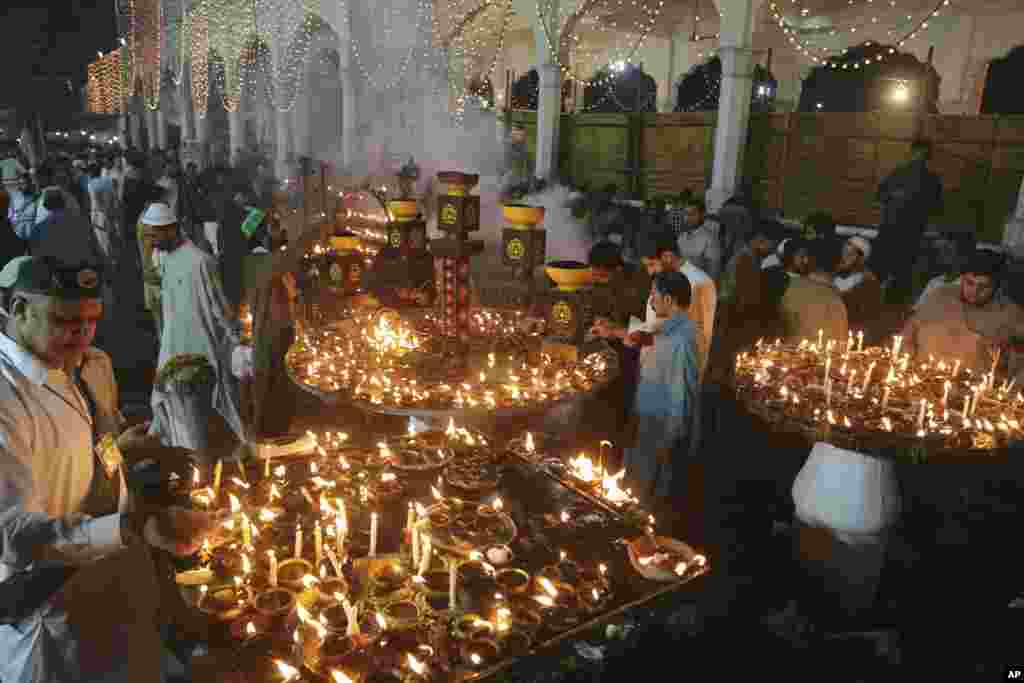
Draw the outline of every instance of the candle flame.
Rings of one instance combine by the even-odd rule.
[[[302,604],[297,603],[296,609],[297,615],[301,623],[306,623],[312,620],[311,614],[304,608]]]
[[[241,554],[242,570],[245,575],[251,573],[252,569],[250,559],[246,553]]]
[[[472,653],[470,656],[471,661],[474,665],[478,665],[482,663],[482,658],[476,653]]]
[[[193,478],[192,482],[194,487],[198,487],[200,480],[200,475],[198,467],[193,466]]]
[[[599,571],[602,575],[603,577],[607,572],[607,566],[603,563],[598,566]]]
[[[317,462],[315,460],[311,460],[309,464],[310,474],[314,476],[319,473]]]
[[[376,620],[381,630],[383,631],[387,630],[387,622],[385,618],[382,613],[378,612],[376,614]]]
[[[407,661],[410,669],[414,674],[422,676],[426,672],[426,667],[425,663],[421,662],[414,656],[410,652],[407,655]]]
[[[564,509],[561,513],[560,518],[562,523],[568,523],[570,519],[569,513],[565,510]]]
[[[456,432],[456,428],[454,423],[454,419],[450,417],[448,425],[445,431],[446,436],[451,437],[455,436]]]
[[[409,437],[415,437],[417,433],[414,420],[410,417],[408,422],[407,433]]]
[[[342,672],[337,670],[331,670],[331,676],[334,683],[353,683],[352,679]]]
[[[553,598],[558,596],[558,592],[553,583],[546,577],[539,577],[538,582],[543,590],[549,595]]]
[[[319,583],[319,579],[313,575],[307,574],[300,581],[307,590],[311,589],[315,584]]]
[[[555,605],[554,600],[550,596],[544,595],[539,595],[534,597],[534,600],[540,604],[546,607],[551,607]]]
[[[269,496],[269,499],[271,502],[282,497],[280,493],[275,484],[271,484]]]
[[[284,465],[280,465],[274,469],[273,473],[275,477],[280,478],[284,478],[287,474],[287,470]]]
[[[595,588],[593,589],[592,590],[592,596],[595,601],[599,601],[600,599],[600,595],[597,589]]]
[[[499,497],[493,501],[492,507],[498,512],[502,511],[503,507],[503,500]]]
[[[524,447],[527,453],[531,454],[535,452],[535,445],[532,433],[527,432],[524,444]]]
[[[431,494],[436,501],[441,501],[442,497],[440,493],[435,486],[431,485]]]
[[[241,511],[241,506],[238,498],[233,494],[229,494],[229,498],[230,508],[232,514],[236,514]]]
[[[253,622],[249,621],[247,625],[245,630],[247,635],[251,636],[256,634],[256,629]]]
[[[686,562],[679,562],[675,568],[675,573],[679,576],[683,576],[686,571],[688,566]]]
[[[274,660],[274,663],[280,673],[284,678],[285,681],[290,681],[296,679],[300,674],[299,670],[280,660]]]

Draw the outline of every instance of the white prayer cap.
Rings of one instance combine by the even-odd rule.
[[[853,236],[848,239],[848,243],[858,249],[866,260],[870,258],[871,252],[871,243],[866,238],[859,236]]]
[[[141,221],[143,224],[151,226],[164,226],[178,223],[178,219],[173,210],[166,203],[153,203],[147,209],[143,215]]]
[[[791,238],[787,238],[780,241],[776,249],[776,253],[780,259],[783,255],[785,251],[785,245],[789,242]]]

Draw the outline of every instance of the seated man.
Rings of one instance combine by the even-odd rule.
[[[655,502],[665,502],[673,488],[680,488],[672,482],[673,470],[681,471],[681,459],[690,453],[689,441],[700,384],[697,349],[697,330],[687,312],[690,308],[691,287],[687,278],[679,272],[670,271],[656,274],[651,290],[650,303],[661,323],[655,336],[652,352],[643,355],[635,405],[636,436],[626,454],[626,476],[634,492],[649,510]]]
[[[847,309],[850,328],[861,329],[870,329],[880,316],[882,303],[881,285],[876,276],[865,267],[871,253],[871,243],[863,237],[855,236],[846,241],[833,283],[839,292]],[[873,339],[872,334],[867,335]]]
[[[817,339],[819,330],[823,331],[824,337],[845,344],[849,331],[846,307],[839,295],[832,287],[812,280],[807,276],[815,270],[809,244],[804,239],[794,238],[787,243],[783,260],[788,280],[788,286],[780,304],[780,312],[785,339],[792,341]]]
[[[960,361],[963,368],[972,370],[979,376],[990,372],[1000,348],[1007,346],[1013,338],[1024,336],[1024,309],[1012,303],[1003,301],[997,296],[1003,277],[1003,260],[1001,254],[979,249],[964,266],[960,284],[937,287],[915,310],[903,329],[904,347],[914,356],[927,359],[929,355],[948,362]]]

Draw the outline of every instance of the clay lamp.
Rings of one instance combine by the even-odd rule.
[[[611,597],[611,593],[606,584],[593,582],[585,582],[580,584],[577,589],[580,603],[582,604],[583,608],[592,613],[601,610]]]
[[[495,640],[486,639],[465,641],[460,648],[460,653],[463,664],[474,671],[478,671],[497,662],[500,656],[501,648]]]
[[[521,594],[527,591],[531,582],[531,578],[528,573],[520,569],[511,568],[499,570],[495,576],[496,583],[500,591],[507,594]]]
[[[582,569],[578,563],[573,560],[567,558],[566,554],[563,552],[560,560],[555,567],[557,574],[556,578],[573,586],[580,581],[582,577]]]
[[[321,579],[319,587],[320,601],[325,604],[329,603],[333,604],[335,600],[333,596],[338,595],[347,595],[349,591],[348,582],[343,578],[333,577],[331,578],[325,578]]]
[[[388,604],[382,609],[388,625],[389,629],[398,630],[410,628],[419,623],[421,616],[421,610],[412,600],[398,600]]]
[[[217,510],[219,501],[216,492],[210,487],[193,490],[189,493],[190,502],[193,509],[201,511],[212,511]]]
[[[243,565],[242,552],[236,543],[229,546],[220,546],[214,549],[211,554],[211,563],[212,567],[216,573],[222,576],[237,576],[243,574]]]
[[[201,586],[201,596],[198,607],[200,611],[212,618],[222,622],[227,622],[235,620],[244,612],[252,597],[249,589],[242,584],[240,578],[236,577],[234,583],[221,585],[205,590]]]
[[[280,585],[288,588],[298,593],[305,590],[306,586],[303,582],[304,577],[308,575],[313,575],[315,570],[312,563],[300,558],[291,558],[281,562],[278,568],[278,581]]]
[[[374,666],[382,670],[400,670],[407,660],[407,654],[420,652],[420,647],[423,643],[423,634],[417,630],[404,630],[394,631],[389,621],[389,629],[376,642],[370,650],[370,656]]]
[[[468,613],[460,616],[456,621],[453,628],[453,633],[456,638],[460,640],[470,640],[480,629],[487,629],[486,623],[479,614]],[[494,631],[493,627],[488,630]]]
[[[494,568],[484,562],[477,560],[469,560],[460,564],[458,570],[458,575],[459,585],[473,591],[478,591],[493,592],[494,584]]]
[[[439,508],[433,508],[428,514],[428,519],[432,528],[439,530],[447,529],[451,524],[451,518],[447,511]]]
[[[297,603],[296,594],[289,589],[278,587],[264,591],[256,595],[253,601],[253,609],[260,618],[266,622],[268,631],[287,630],[294,624]]]
[[[378,567],[371,576],[370,581],[374,594],[379,595],[385,595],[393,593],[401,589],[408,577],[407,573],[398,564],[387,563]]]
[[[610,584],[607,565],[603,563],[594,564],[592,563],[585,563],[580,565],[580,578],[583,582],[598,584],[603,586],[607,589]]]
[[[320,645],[319,649],[315,656],[318,658],[321,669],[334,669],[341,668],[348,658],[356,651],[359,646],[355,639],[342,633],[329,633]]]
[[[485,557],[490,564],[497,566],[501,566],[509,564],[514,558],[514,554],[509,546],[503,545],[490,547],[485,553]]]
[[[246,612],[231,623],[230,630],[231,635],[234,640],[242,642],[247,642],[251,639],[258,638],[268,634],[272,626],[270,620],[255,612]]]
[[[513,601],[509,606],[509,622],[513,630],[520,630],[529,633],[539,629],[543,621],[542,615],[532,606],[525,602]]]
[[[340,602],[335,602],[326,607],[321,611],[319,619],[320,623],[332,634],[339,634],[343,635],[347,633],[348,625],[348,615],[345,610],[344,605]]]

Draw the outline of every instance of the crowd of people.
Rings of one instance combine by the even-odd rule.
[[[134,465],[150,460],[181,464],[230,452],[245,440],[287,433],[293,410],[282,360],[295,335],[296,276],[302,257],[322,235],[309,229],[287,246],[273,209],[273,180],[265,163],[238,168],[183,166],[172,152],[128,152],[48,159],[32,169],[24,158],[2,166],[6,188],[0,278],[4,327],[0,345],[0,644],[0,681],[163,680],[162,631],[172,627],[199,640],[203,630],[184,608],[166,568],[166,554],[187,556],[218,521],[216,517],[177,508],[155,508],[132,497],[125,480]],[[818,217],[813,233],[801,233],[735,199],[711,216],[699,198],[687,202],[683,230],[651,230],[636,239],[637,263],[630,263],[619,244],[600,240],[589,252],[595,285],[593,333],[618,349],[622,373],[598,401],[613,406],[628,484],[644,505],[664,518],[686,517],[689,537],[699,537],[704,485],[702,471],[716,459],[716,439],[730,426],[727,403],[735,356],[761,338],[794,341],[821,336],[845,342],[850,332],[863,331],[868,344],[902,330],[905,348],[920,356],[955,357],[966,367],[988,371],[997,348],[1011,375],[1020,371],[1014,345],[1024,337],[1024,311],[1004,295],[1002,257],[964,242],[956,271],[933,280],[906,319],[887,315],[886,294],[903,287],[925,220],[941,194],[930,180],[924,155],[883,184],[880,195],[888,207],[880,239],[836,237],[834,222]],[[214,370],[213,411],[224,443],[196,442],[177,426],[168,387],[152,387],[153,422],[128,425],[121,412],[111,357],[93,343],[98,327],[104,331],[115,296],[132,296],[150,313],[159,341],[158,368],[179,356],[204,356]],[[252,316],[255,361],[237,369],[244,305]],[[397,256],[385,251],[372,272],[375,290],[387,289],[386,263]],[[887,234],[909,220],[911,237]],[[98,603],[132,606],[128,611],[98,609]],[[135,604],[141,594],[153,597],[150,605]]]

